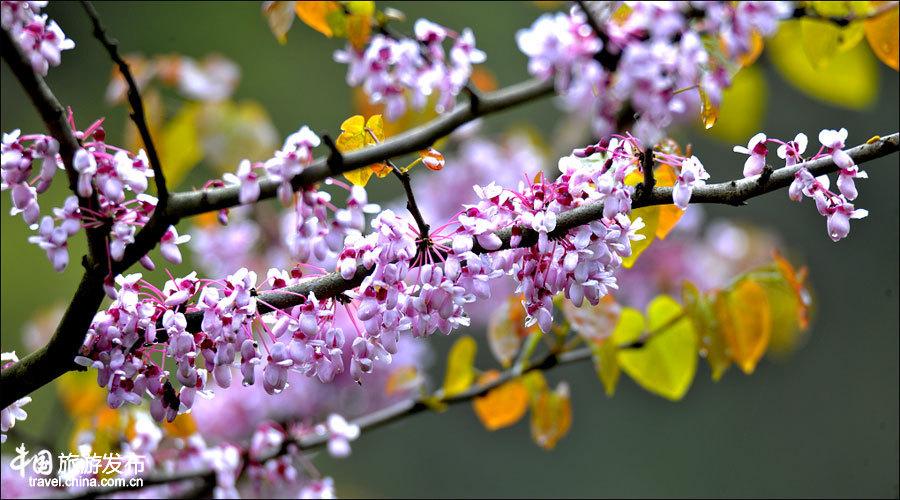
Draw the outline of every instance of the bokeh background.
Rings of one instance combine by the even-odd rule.
[[[826,237],[825,222],[808,201],[796,206],[782,193],[755,199],[745,208],[709,207],[708,215],[750,222],[776,232],[791,256],[809,266],[818,309],[807,344],[783,362],[764,361],[750,378],[732,370],[718,383],[711,383],[704,365],[684,401],[672,404],[623,380],[614,398],[606,399],[591,367],[584,363],[550,372],[549,381],[568,380],[572,388],[574,420],[570,434],[548,453],[530,442],[527,419],[509,429],[487,433],[467,406],[454,407],[445,413],[421,415],[362,436],[349,459],[337,461],[323,455],[316,460],[323,472],[336,478],[339,495],[387,497],[544,496],[898,496],[898,204],[898,157],[894,155],[865,165],[871,179],[861,181],[858,205],[871,211],[869,218],[853,223],[851,237],[835,245]],[[101,2],[96,6],[124,51],[150,55],[174,52],[200,57],[215,51],[235,60],[243,71],[235,99],[253,98],[263,104],[282,137],[305,123],[315,130],[336,132],[341,121],[354,112],[350,89],[344,84],[345,68],[330,59],[340,45],[296,22],[284,46],[277,43],[260,14],[260,3],[216,2]],[[23,327],[35,314],[68,299],[78,280],[82,238],[73,238],[71,266],[62,274],[53,273],[42,251],[25,242],[29,232],[19,218],[3,217],[0,275],[2,346],[23,353]],[[851,145],[898,129],[898,74],[879,63],[878,98],[864,110],[850,110],[814,100],[784,82],[764,56],[759,63],[768,85],[763,131],[785,139],[802,130],[813,139],[821,128],[849,128]],[[457,29],[470,25],[500,86],[526,79],[525,58],[515,46],[514,32],[531,24],[542,11],[532,3],[457,2],[392,4],[413,20],[422,16]],[[111,143],[122,134],[126,111],[103,100],[112,64],[90,34],[88,20],[76,3],[54,2],[48,10],[77,45],[47,79],[62,103],[75,107],[82,123],[105,115]],[[21,430],[66,448],[70,424],[53,402],[57,393],[50,386],[35,393]],[[676,130],[676,137],[691,143],[716,181],[739,176],[742,162],[728,144],[695,127]],[[39,119],[5,65],[2,69],[1,130],[42,131]],[[559,125],[561,116],[548,99],[485,120],[485,133],[524,123],[548,134]],[[443,354],[453,340],[437,336],[431,341],[436,353],[433,375],[441,376]],[[384,201],[398,194],[395,183],[383,182],[370,187],[373,198]],[[49,197],[63,198],[61,181]],[[7,194],[3,194],[2,212],[11,208]]]

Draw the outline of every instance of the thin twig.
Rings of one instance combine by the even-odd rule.
[[[127,95],[131,111],[130,116],[140,134],[143,143],[147,150],[147,154],[150,165],[154,173],[154,179],[157,190],[158,199],[157,210],[165,210],[169,195],[162,166],[148,126],[139,87],[134,79],[129,67],[125,60],[121,58],[118,52],[118,42],[110,38],[105,29],[96,10],[90,1],[82,0],[81,3],[85,11],[93,23],[93,34],[105,48],[112,60],[117,66],[128,87]]]

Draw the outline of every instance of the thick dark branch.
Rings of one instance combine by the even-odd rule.
[[[157,210],[164,210],[168,199],[168,193],[164,173],[147,122],[143,104],[138,85],[135,81],[128,65],[120,56],[118,50],[118,42],[108,36],[97,12],[91,2],[82,0],[82,6],[93,23],[93,34],[104,46],[112,60],[117,66],[128,87],[127,97],[131,110],[130,116],[140,134],[143,143],[147,151],[148,159],[153,171],[158,200]]]
[[[424,149],[468,122],[554,93],[552,81],[531,80],[482,95],[476,113],[468,103],[461,103],[451,111],[443,114],[420,127],[408,131],[371,147],[344,153],[340,165],[333,162],[329,167],[328,157],[318,158],[291,181],[295,189],[322,181],[327,177],[350,171]],[[239,186],[229,186],[182,193],[172,193],[166,213],[171,217],[182,218],[239,205]],[[275,198],[278,183],[268,178],[260,180],[261,194],[260,199]]]

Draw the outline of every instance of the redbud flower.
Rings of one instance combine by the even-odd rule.
[[[329,452],[333,457],[340,458],[344,458],[350,455],[351,450],[349,442],[356,440],[359,436],[360,430],[357,425],[348,423],[343,417],[337,414],[331,414],[326,421],[328,436],[328,448]]]
[[[806,149],[808,141],[807,136],[802,133],[798,133],[793,141],[787,142],[778,147],[777,152],[778,157],[784,159],[786,162],[786,166],[791,166],[803,161],[802,156]]]
[[[335,499],[334,483],[332,477],[326,477],[319,480],[315,480],[310,482],[301,489],[299,496],[300,499]]]
[[[228,184],[240,186],[239,199],[241,204],[249,204],[258,200],[260,195],[260,189],[257,175],[253,170],[251,162],[245,159],[240,162],[236,174],[226,173],[222,177]]]
[[[705,180],[710,177],[696,156],[683,160],[673,190],[673,198],[675,205],[684,210],[686,210],[690,199],[693,186],[705,185]]]
[[[767,138],[764,133],[758,133],[751,138],[746,148],[739,146],[734,146],[733,151],[737,153],[746,154],[750,156],[745,162],[743,170],[744,177],[749,177],[761,174],[765,168],[768,149],[766,145]]]

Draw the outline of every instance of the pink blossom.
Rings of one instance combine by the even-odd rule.
[[[758,133],[751,138],[746,148],[739,146],[734,146],[733,152],[750,155],[745,162],[743,170],[743,174],[745,178],[761,174],[766,166],[766,157],[768,150],[766,144],[767,138],[764,133]]]

